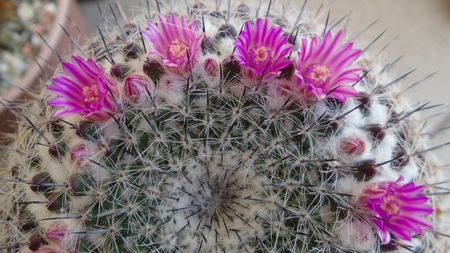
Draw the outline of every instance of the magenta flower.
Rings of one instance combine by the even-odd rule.
[[[147,94],[147,90],[150,92],[152,89],[152,85],[151,81],[147,79],[142,76],[133,74],[126,77],[124,81],[124,91],[125,95],[131,102],[136,103],[138,102],[141,96],[141,94]]]
[[[104,70],[92,59],[84,60],[80,57],[72,56],[72,63],[63,63],[64,74],[59,74],[52,79],[52,85],[48,87],[48,90],[58,95],[58,97],[49,101],[48,105],[56,107],[63,107],[54,113],[54,117],[59,118],[69,115],[77,114],[81,115],[87,119],[94,121],[102,121],[111,117],[117,110],[114,98],[116,91],[115,84],[112,78],[104,72]]]
[[[431,215],[434,211],[432,207],[426,204],[428,197],[423,194],[424,185],[415,185],[413,181],[402,185],[399,182],[403,180],[402,176],[395,182],[382,182],[367,188],[363,192],[360,198],[360,202],[364,208],[368,210],[373,216],[372,221],[380,237],[382,244],[386,244],[390,242],[392,236],[404,240],[410,241],[413,235],[420,235],[424,229],[428,229],[432,227],[431,223],[427,220],[427,216]]]
[[[193,21],[187,23],[183,16],[178,17],[172,13],[164,18],[160,16],[158,18],[159,22],[158,26],[150,21],[146,30],[143,34],[152,47],[148,55],[155,55],[161,58],[164,65],[174,72],[188,72],[190,67],[192,68],[197,64],[203,38],[203,34],[197,32]]]
[[[235,43],[236,50],[234,55],[244,69],[246,75],[250,78],[259,78],[263,75],[266,77],[280,74],[278,72],[290,64],[290,61],[286,59],[291,52],[294,46],[288,43],[288,36],[282,36],[283,31],[281,27],[276,27],[270,26],[268,19],[257,19],[255,25],[252,25],[250,21],[246,22],[242,31]]]
[[[328,96],[335,98],[343,102],[349,97],[354,97],[357,93],[353,88],[351,84],[359,80],[361,68],[350,66],[355,59],[361,55],[361,50],[353,49],[353,43],[349,43],[343,44],[344,31],[340,31],[334,37],[331,32],[327,32],[323,39],[318,38],[318,36],[313,37],[311,41],[303,38],[301,47],[298,56],[298,60],[295,73],[296,84],[302,89],[302,94],[306,100],[311,100],[322,99]]]

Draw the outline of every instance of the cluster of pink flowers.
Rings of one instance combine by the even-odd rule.
[[[377,231],[383,244],[388,244],[392,237],[398,239],[410,241],[413,235],[420,235],[423,231],[432,227],[431,223],[427,220],[427,216],[431,215],[434,210],[431,206],[427,205],[428,197],[424,195],[424,185],[416,185],[412,182],[401,184],[402,178],[400,179],[394,182],[380,182],[365,189],[360,197],[360,203],[372,216],[371,220]]]
[[[258,19],[253,27],[250,21],[246,22],[242,31],[235,43],[236,49],[235,56],[243,67],[245,71],[244,75],[250,78],[266,78],[279,75],[280,70],[284,69],[291,64],[295,64],[295,73],[294,82],[301,94],[297,94],[307,101],[314,101],[322,99],[326,97],[332,97],[344,102],[350,97],[354,96],[358,93],[353,89],[352,84],[359,80],[360,67],[351,67],[351,64],[361,55],[361,50],[354,49],[352,43],[343,43],[343,39],[344,35],[343,31],[338,32],[334,37],[331,32],[327,32],[323,40],[316,36],[310,40],[303,39],[298,55],[298,62],[293,62],[287,58],[292,52],[294,46],[288,43],[288,37],[282,34],[282,29],[271,26],[268,20]]]
[[[350,84],[358,80],[361,67],[351,67],[352,62],[361,54],[361,50],[353,49],[353,43],[342,43],[344,35],[341,30],[334,37],[330,31],[321,39],[317,36],[309,40],[303,38],[296,63],[289,58],[295,45],[288,43],[288,36],[284,35],[281,27],[272,26],[268,19],[257,19],[255,23],[247,21],[235,42],[235,51],[234,56],[242,67],[244,77],[254,80],[269,80],[274,77],[278,77],[283,69],[291,65],[295,65],[295,74],[292,80],[297,87],[298,95],[308,101],[332,97],[344,102],[349,97],[355,96],[356,92]],[[93,59],[83,59],[73,55],[72,63],[63,63],[64,74],[60,74],[53,78],[53,84],[48,89],[59,96],[49,101],[49,105],[62,108],[55,113],[55,117],[62,117],[74,114],[79,114],[92,121],[102,121],[108,119],[118,111],[117,97],[119,93],[117,81],[103,70]],[[184,75],[188,73],[197,65],[200,55],[204,35],[196,30],[195,21],[187,22],[185,18],[171,14],[165,17],[158,17],[158,24],[150,21],[143,35],[151,45],[148,56],[158,58],[169,72]],[[143,76],[131,75],[124,80],[124,93],[133,102],[137,101],[144,88],[149,82]],[[217,75],[211,70],[214,64],[205,64],[206,72],[212,76]]]

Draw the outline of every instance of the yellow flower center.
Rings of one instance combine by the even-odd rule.
[[[179,58],[186,57],[188,48],[185,44],[181,42],[177,39],[173,40],[170,46],[170,49],[169,49],[173,57]]]
[[[316,81],[323,82],[327,80],[331,75],[331,72],[329,68],[325,66],[321,65],[314,65],[312,71],[309,75],[309,79],[310,78]]]
[[[100,98],[99,91],[97,85],[93,84],[94,85],[82,87],[84,88],[83,89],[84,102],[89,103],[95,103],[99,102]]]
[[[383,202],[381,206],[381,209],[387,213],[389,215],[398,215],[400,209],[398,205],[397,200],[392,196],[386,196],[383,200]]]
[[[262,46],[263,47],[256,48],[254,52],[255,52],[255,58],[256,62],[261,63],[261,62],[265,62],[268,56],[268,53],[266,48]]]

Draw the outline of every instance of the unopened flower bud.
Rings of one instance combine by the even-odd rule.
[[[392,241],[387,244],[382,244],[380,247],[383,253],[384,252],[389,252],[398,251],[399,247],[398,242],[394,240],[390,240]]]
[[[33,251],[35,251],[39,249],[42,246],[47,244],[46,240],[40,235],[40,234],[36,233],[32,235],[31,236],[29,240],[28,248]]]
[[[49,246],[44,246],[32,252],[33,253],[65,253],[66,251]]]
[[[59,137],[63,132],[64,131],[64,127],[60,120],[55,120],[50,123],[50,130],[55,137]]]
[[[211,58],[207,58],[209,59],[206,59],[204,64],[204,68],[207,74],[212,77],[216,77],[218,75],[219,67],[217,61]]]
[[[38,225],[34,219],[33,217],[30,217],[30,213],[25,209],[26,210],[22,210],[19,214],[17,222],[18,222],[18,229],[23,232],[28,232],[37,227]]]
[[[37,192],[46,192],[54,188],[53,185],[54,183],[49,174],[45,172],[41,172],[33,176],[32,180],[31,181],[32,183],[30,187],[32,191]]]
[[[361,92],[356,96],[356,100],[361,104],[361,111],[362,109],[365,114],[370,107],[371,103],[371,95],[366,93]]]
[[[90,140],[90,141],[94,140],[98,140],[100,138],[98,130],[99,131],[98,127],[94,124],[90,122],[85,121],[81,121],[83,122],[80,122],[78,127],[76,130],[76,135],[86,140]]]
[[[366,149],[366,144],[364,140],[356,136],[351,136],[342,139],[339,144],[339,150],[343,153],[348,156],[359,156],[363,154]]]
[[[164,72],[164,70],[162,66],[158,61],[154,60],[146,60],[143,66],[143,70],[146,75],[151,78],[152,81],[156,83],[158,82],[161,76]]]
[[[59,243],[63,240],[66,235],[68,227],[66,226],[68,225],[61,221],[58,221],[51,224],[50,225],[47,229],[46,232],[46,237],[50,242]]]
[[[82,195],[87,192],[90,188],[90,184],[92,184],[93,180],[89,175],[77,174],[75,174],[69,177],[69,187],[71,191],[74,195]]]
[[[356,168],[357,168],[357,172],[355,175],[356,178],[360,180],[368,180],[372,178],[376,173],[376,164],[375,160],[369,159],[370,160],[365,160],[359,163]]]
[[[55,145],[50,145],[48,149],[48,152],[50,156],[56,159],[61,159],[64,155],[66,151],[65,151],[63,146],[62,145],[54,144]]]
[[[130,67],[122,64],[117,64],[113,66],[112,65],[110,72],[110,74],[120,80],[123,80],[131,70]]]
[[[134,59],[136,59],[140,57],[138,56],[142,54],[142,48],[135,43],[131,43],[127,45],[123,50],[127,58]]]
[[[201,47],[203,52],[211,51],[209,52],[211,52],[215,50],[214,40],[213,39],[209,37],[205,37],[202,41]]]
[[[237,33],[236,29],[231,25],[229,24],[225,24],[221,26],[220,25],[218,32],[217,36],[216,34],[216,39],[218,39],[228,37],[233,39],[236,37]]]
[[[281,70],[279,77],[279,78],[290,79],[291,79],[292,76],[295,70],[294,64],[292,62],[284,68],[282,69]]]
[[[250,11],[250,7],[247,5],[243,3],[241,3],[241,4],[237,6],[236,10],[236,14],[241,17],[247,17]]]
[[[396,147],[394,155],[394,159],[392,162],[392,166],[395,168],[401,168],[405,166],[409,163],[410,159],[410,158],[405,149],[405,148],[399,145],[399,146]]]
[[[11,174],[13,177],[17,177],[19,174],[20,169],[19,166],[15,165],[17,166],[13,166],[11,169]]]
[[[373,138],[379,141],[382,141],[384,138],[386,134],[385,135],[384,129],[381,125],[377,124],[370,124],[372,125],[368,125],[366,129],[367,129]]]
[[[151,81],[139,75],[129,75],[124,81],[124,92],[126,96],[131,102],[135,103],[139,102],[139,100],[142,94],[147,94],[147,90],[150,91],[151,89]]]
[[[54,193],[52,193],[47,197],[48,201],[46,205],[46,207],[49,211],[58,213],[65,209],[66,205],[65,197],[63,194],[56,192]]]
[[[241,66],[239,62],[232,56],[229,57],[223,61],[223,68],[224,78],[226,82],[233,81],[237,79],[241,72]]]
[[[373,233],[371,225],[368,224],[362,221],[351,221],[345,222],[337,229],[337,234],[344,247],[354,250],[363,252],[370,251],[374,246],[376,242],[376,238],[374,233]]]
[[[76,146],[70,151],[70,155],[71,161],[79,165],[82,165],[86,163],[88,159],[87,153],[86,152],[86,148],[84,144],[79,144],[81,145]]]

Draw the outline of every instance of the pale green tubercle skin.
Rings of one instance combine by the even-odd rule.
[[[45,90],[40,99],[23,108],[23,114],[34,123],[32,127],[24,118],[9,152],[0,189],[0,252],[29,252],[30,237],[35,234],[45,235],[46,230],[57,222],[63,222],[69,231],[59,247],[70,252],[382,252],[377,234],[369,224],[367,213],[355,204],[363,186],[382,180],[395,180],[401,175],[408,181],[432,183],[441,169],[420,155],[408,155],[426,147],[420,121],[412,117],[397,121],[414,108],[402,103],[398,96],[403,90],[399,84],[383,87],[394,79],[366,53],[357,63],[370,71],[355,88],[368,96],[371,102],[365,103],[360,97],[351,99],[344,105],[326,100],[305,108],[295,94],[283,93],[275,88],[284,83],[279,79],[246,89],[242,78],[231,78],[224,62],[233,52],[233,38],[218,36],[220,26],[225,24],[224,18],[229,17],[229,24],[238,32],[244,21],[255,17],[257,6],[247,5],[248,13],[240,1],[232,1],[229,16],[225,2],[219,7],[224,17],[218,17],[214,3],[207,3],[200,9],[188,0],[192,17],[201,23],[203,13],[207,38],[213,39],[212,47],[203,51],[190,79],[167,73],[152,81],[143,68],[147,59],[138,30],[126,26],[119,29],[116,24],[103,31],[114,62],[128,66],[130,73],[145,76],[152,85],[140,98],[138,103],[128,103],[122,93],[118,98],[121,110],[114,118],[102,123],[92,124],[82,123],[82,117],[71,117],[57,122],[51,117],[55,110],[45,104],[52,95]],[[276,24],[283,25],[287,33],[292,32],[301,5],[273,4],[268,17]],[[431,233],[426,233],[410,242],[403,242],[417,251],[444,252],[445,242],[437,241]],[[320,34],[324,28],[323,20],[314,18],[313,12],[306,10],[303,14],[298,37]],[[339,148],[339,141],[349,136],[356,136],[366,141],[367,146],[363,154],[357,156],[345,155]],[[108,73],[112,66],[104,57],[110,57],[99,37],[82,53],[95,59]],[[364,162],[372,161],[376,164],[393,159],[403,151],[408,154],[396,164],[390,163],[373,168],[376,174],[371,178],[361,169]],[[32,191],[29,183],[37,173],[46,173],[50,191]],[[86,146],[89,159],[84,163],[72,162],[69,151],[81,143]],[[223,73],[212,76],[205,72],[203,63],[209,57],[221,64]],[[139,57],[127,57],[122,49],[134,42]],[[47,200],[57,198],[58,208],[50,212]],[[187,16],[184,0],[173,11]],[[146,20],[143,14],[132,21],[142,29]],[[263,3],[258,14],[264,17],[268,6]],[[161,4],[161,13],[170,11],[169,4]],[[156,6],[152,1],[151,16],[158,15]],[[126,33],[121,41],[115,38],[121,31]],[[383,136],[373,134],[381,128]]]

